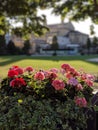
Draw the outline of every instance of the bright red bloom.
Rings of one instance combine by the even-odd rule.
[[[8,77],[11,78],[12,78],[18,75],[18,72],[15,70],[9,70],[8,73]]]
[[[45,78],[45,76],[43,72],[38,72],[34,75],[34,79],[40,80],[44,80]]]
[[[87,102],[85,98],[83,97],[76,97],[75,100],[76,105],[80,107],[86,107],[87,106]]]
[[[61,80],[55,80],[52,82],[52,86],[57,90],[61,90],[64,89],[65,85],[63,81]]]
[[[15,65],[11,67],[11,69],[15,69],[20,67]]]
[[[17,79],[13,79],[10,83],[11,88],[12,87],[16,87],[19,88],[26,85],[26,83],[23,78],[15,78]]]
[[[25,71],[32,72],[30,71],[34,71],[34,70],[31,66],[27,66],[29,67],[26,67]]]

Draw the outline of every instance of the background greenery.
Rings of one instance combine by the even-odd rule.
[[[98,4],[97,0],[78,0],[80,1],[74,0],[53,0],[21,0],[17,1],[9,0],[0,0],[1,1],[0,12],[0,34],[5,34],[9,29],[14,33],[19,35],[20,34],[27,35],[30,33],[38,34],[39,36],[43,34],[48,30],[47,27],[44,26],[47,20],[47,18],[43,15],[39,17],[38,14],[39,9],[43,10],[48,9],[52,9],[52,13],[56,14],[61,16],[62,20],[67,17],[68,19],[77,21],[81,20],[81,21],[90,17],[93,22],[97,24],[98,24]],[[14,28],[12,24],[12,23],[16,24],[17,22],[21,22],[23,26],[23,28]],[[92,27],[91,25],[91,32],[93,32]]]
[[[7,74],[9,68],[13,65],[17,65],[21,67],[24,67],[31,66],[36,69],[46,69],[44,70],[51,68],[60,68],[61,64],[63,63],[67,63],[71,65],[77,69],[80,70],[78,69],[83,69],[85,72],[95,74],[97,75],[98,73],[98,62],[96,63],[87,61],[87,59],[93,58],[97,58],[98,56],[98,55],[86,55],[84,56],[1,56],[0,59],[0,77],[5,77]]]

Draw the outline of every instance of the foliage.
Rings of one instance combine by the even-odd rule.
[[[29,66],[25,68],[22,68],[18,66],[12,66],[8,71],[7,77],[5,78],[1,81],[0,96],[0,106],[2,106],[0,110],[0,128],[3,130],[13,130],[11,129],[18,130],[61,130],[80,130],[86,128],[87,114],[85,114],[85,109],[88,109],[93,106],[91,106],[91,100],[93,88],[92,89],[93,84],[94,76],[91,75],[81,71],[79,72],[74,68],[68,64],[62,64],[60,69],[53,68],[48,70],[37,70]]]
[[[93,41],[93,46],[96,47],[98,46],[98,38],[94,36]]]
[[[60,2],[56,4],[54,8],[54,12],[58,15],[61,14],[63,20],[65,17],[68,17],[69,19],[78,21],[79,20],[83,20],[89,17],[91,18],[91,19],[94,23],[98,23],[98,16],[97,18],[98,14],[98,1],[96,0],[91,1],[93,0],[77,0],[79,1],[75,0],[66,0],[61,2]]]
[[[87,46],[88,53],[88,55],[91,47],[91,42],[89,37],[87,40],[86,48]]]
[[[22,49],[24,54],[25,54],[29,55],[29,51],[31,47],[30,41],[28,40],[27,39],[24,43],[24,47]]]
[[[47,20],[45,15],[38,16],[38,12],[40,8],[42,10],[52,8],[54,13],[57,15],[61,15],[62,16],[62,20],[64,20],[65,17],[69,18],[69,19],[78,21],[79,20],[83,20],[89,17],[91,18],[94,23],[98,23],[98,16],[97,18],[98,12],[98,5],[97,0],[76,0],[47,0],[21,0],[17,1],[9,0],[1,0],[0,13],[0,34],[5,34],[9,29],[14,31],[15,34],[15,27],[13,27],[13,24],[22,23],[22,27],[18,28],[18,32],[23,34],[23,36],[26,35],[33,33],[39,35],[39,36],[42,35],[49,30],[45,25],[45,24]]]
[[[44,24],[46,23],[46,17],[44,15],[38,16],[37,12],[38,12],[39,9],[44,9],[50,7],[51,3],[53,5],[54,2],[58,0],[52,0],[48,1],[44,0],[21,0],[17,1],[9,0],[1,0],[0,3],[1,1],[0,12],[0,28],[1,26],[0,30],[0,34],[2,32],[4,35],[8,30],[9,32],[9,27],[11,31],[12,30],[16,27],[13,27],[13,25],[18,23],[22,23],[22,27],[17,30],[20,32],[22,32],[23,35],[26,35],[32,33],[40,35],[44,34],[48,29]]]
[[[7,53],[11,55],[16,55],[21,53],[21,52],[20,48],[16,47],[13,41],[11,40],[10,40],[7,45]]]
[[[47,56],[49,57],[45,56],[35,56],[19,55],[15,55],[13,56],[0,56],[0,73],[1,71],[0,76],[1,78],[5,77],[7,73],[7,71],[10,67],[11,66],[15,64],[16,64],[22,67],[28,66],[32,66],[32,64],[34,68],[38,69],[42,68],[42,69],[44,68],[46,70],[50,68],[54,68],[52,67],[56,66],[54,67],[59,68],[59,66],[65,62],[68,62],[66,63],[70,64],[79,70],[81,68],[87,73],[89,73],[97,75],[98,65],[98,63],[96,62],[88,62],[87,59],[89,59],[98,58],[98,55],[86,55],[80,56],[82,55],[68,56]]]
[[[0,35],[0,55],[5,55],[6,53],[6,44],[5,40],[4,35]]]
[[[95,34],[94,27],[93,25],[90,25],[90,34],[93,35]]]
[[[59,47],[58,45],[57,36],[53,36],[51,47],[52,51],[53,49],[54,51],[53,55],[55,56],[56,54],[57,56],[56,51]]]
[[[55,50],[58,49],[58,45],[57,36],[53,36],[51,47],[51,49]]]

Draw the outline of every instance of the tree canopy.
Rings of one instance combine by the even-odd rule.
[[[52,8],[54,13],[57,15],[61,15],[63,20],[66,17],[72,20],[78,21],[79,20],[83,20],[89,17],[91,18],[94,23],[98,23],[98,0],[47,0],[49,1],[45,0],[0,0],[0,34],[2,34],[6,33],[9,29],[14,31],[18,33],[23,32],[23,34],[27,34],[33,32],[36,34],[42,35],[44,33],[49,29],[45,26],[46,20],[46,19],[45,15],[39,16],[38,17],[38,13],[37,13],[39,9],[47,9]],[[14,24],[16,24],[17,23],[22,23],[23,26],[15,29]]]
[[[14,24],[18,23],[22,23],[22,28],[20,27],[16,28],[15,31],[16,32],[20,31],[19,32],[19,33],[22,32],[25,34],[33,32],[40,35],[44,33],[44,32],[48,30],[48,28],[44,26],[46,22],[46,17],[44,15],[40,16],[37,15],[38,9],[41,9],[50,8],[50,5],[52,5],[58,0],[48,0],[50,1],[44,0],[0,0],[0,34],[2,34],[6,33],[9,29],[9,28],[14,31]]]
[[[98,24],[98,0],[61,0],[61,1],[60,3],[55,5],[54,10],[54,12],[58,15],[60,14],[62,17],[63,20],[66,16],[67,17],[72,20],[78,21],[79,20],[83,20],[89,17],[90,17],[93,22]]]

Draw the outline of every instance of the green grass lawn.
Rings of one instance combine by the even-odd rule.
[[[86,60],[90,58],[94,58],[98,57],[98,55],[88,55],[90,56],[84,55],[86,56],[0,56],[0,76],[1,78],[6,76],[7,74],[8,69],[13,65],[17,65],[21,67],[24,67],[31,66],[36,69],[44,69],[46,70],[50,68],[60,68],[61,64],[66,63],[70,64],[71,65],[77,69],[77,70],[82,69],[86,72],[94,74],[98,74],[98,61],[97,63],[89,62]]]

